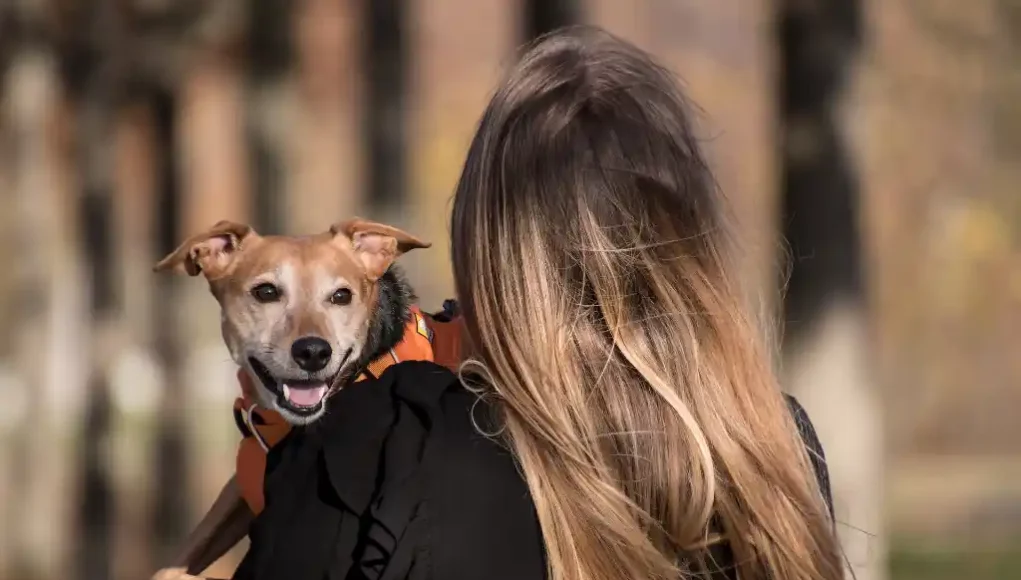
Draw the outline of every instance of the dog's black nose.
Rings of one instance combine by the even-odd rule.
[[[328,342],[318,337],[303,337],[294,341],[291,351],[292,357],[299,367],[308,372],[314,372],[322,370],[329,362],[332,355],[332,348]]]

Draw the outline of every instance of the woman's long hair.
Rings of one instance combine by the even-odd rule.
[[[637,48],[594,29],[575,29],[541,38],[512,69],[491,100],[472,143],[456,193],[452,221],[452,252],[457,289],[477,361],[466,363],[483,374],[501,412],[503,434],[519,462],[537,508],[553,580],[677,579],[713,572],[711,545],[726,546],[742,580],[830,580],[842,577],[842,562],[832,525],[804,447],[777,384],[769,353],[735,283],[724,203],[693,135],[686,103],[673,78]]]

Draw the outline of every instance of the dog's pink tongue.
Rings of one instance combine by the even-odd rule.
[[[325,383],[312,383],[314,384],[292,385],[284,385],[284,389],[285,395],[288,401],[296,405],[306,407],[312,407],[319,403],[325,396],[328,388]]]

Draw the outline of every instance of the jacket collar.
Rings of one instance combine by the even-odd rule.
[[[325,417],[321,432],[324,460],[330,483],[338,498],[350,510],[360,514],[370,504],[379,481],[381,462],[388,439],[392,437],[400,448],[423,444],[440,412],[439,403],[443,392],[457,381],[447,369],[430,362],[406,361],[389,367],[377,378],[358,382],[341,391],[331,403],[331,416]],[[389,472],[399,466],[387,465],[386,479],[392,480],[405,474]]]

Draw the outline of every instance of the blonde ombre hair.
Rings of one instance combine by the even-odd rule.
[[[723,202],[692,133],[686,103],[673,78],[636,47],[593,29],[575,29],[541,38],[510,71],[491,100],[472,143],[456,193],[452,219],[452,253],[457,288],[475,357],[466,368],[481,375],[501,414],[502,432],[525,476],[539,516],[551,575],[554,580],[672,579],[703,576],[716,571],[712,555],[725,548],[741,580],[832,580],[842,577],[842,562],[834,530],[806,451],[771,368],[770,352],[744,304],[736,284]]]

